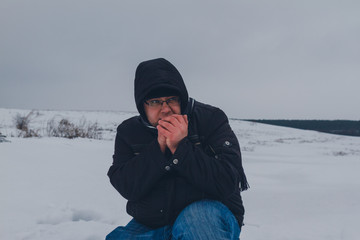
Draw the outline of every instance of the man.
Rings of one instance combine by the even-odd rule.
[[[237,139],[230,127],[226,115],[219,109],[196,101],[188,97],[188,93],[180,73],[171,63],[161,58],[147,61],[140,63],[136,70],[135,79],[135,102],[140,115],[126,120],[118,126],[113,159],[113,163],[108,172],[111,183],[122,196],[127,199],[127,213],[134,218],[124,227],[118,227],[107,236],[106,240],[125,239],[231,239],[239,239],[244,212],[240,191],[249,188],[242,165],[240,149]]]

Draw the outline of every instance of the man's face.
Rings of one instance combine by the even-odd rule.
[[[148,120],[151,125],[156,126],[158,125],[158,121],[163,118],[175,114],[181,114],[181,110],[179,97],[175,96],[171,96],[167,97],[163,97],[150,99],[145,101],[144,104],[144,110],[146,114]]]

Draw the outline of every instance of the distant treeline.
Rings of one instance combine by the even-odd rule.
[[[342,120],[265,120],[243,119],[247,121],[262,123],[274,125],[294,128],[308,130],[313,130],[321,132],[344,135],[355,136],[360,136],[360,121]]]

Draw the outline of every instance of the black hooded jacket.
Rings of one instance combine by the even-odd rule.
[[[112,165],[108,171],[108,175],[112,184],[122,196],[128,200],[127,207],[127,212],[139,222],[149,227],[156,228],[173,223],[177,216],[186,206],[195,201],[203,199],[212,199],[220,201],[232,211],[241,226],[243,221],[244,209],[240,194],[240,190],[246,190],[248,186],[242,165],[240,149],[237,139],[230,127],[226,116],[223,111],[218,108],[198,102],[193,99],[189,98],[183,79],[178,71],[171,63],[164,59],[155,59],[141,63],[136,70],[135,83],[135,99],[140,115],[126,120],[118,126]],[[162,154],[157,139],[157,129],[149,124],[143,109],[143,102],[146,95],[151,91],[160,87],[170,88],[180,93],[182,114],[187,114],[189,119],[188,136],[180,142],[174,154]]]

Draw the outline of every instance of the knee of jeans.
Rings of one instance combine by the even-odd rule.
[[[227,207],[220,202],[211,200],[204,200],[195,202],[186,207],[179,215],[173,225],[172,232],[174,239],[181,239],[186,236],[209,236],[205,238],[193,237],[189,239],[238,239],[240,232],[239,226],[235,217]]]
[[[228,208],[220,202],[212,200],[203,200],[192,203],[185,208],[183,210],[179,215],[175,223],[179,221],[183,224],[187,224],[191,226],[204,222],[211,225],[211,222],[219,222],[219,221],[223,222],[227,220],[229,214],[232,214]]]

